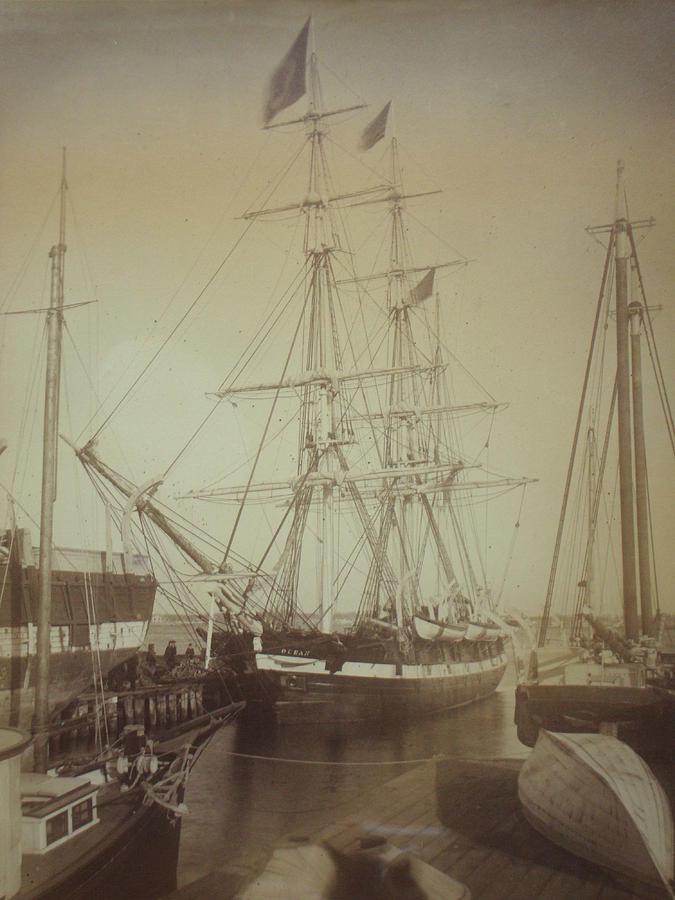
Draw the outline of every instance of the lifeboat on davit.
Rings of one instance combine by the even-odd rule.
[[[461,640],[465,637],[467,629],[467,623],[445,624],[433,622],[414,616],[414,626],[416,634],[422,639],[431,641],[436,640],[444,642],[456,642]]]

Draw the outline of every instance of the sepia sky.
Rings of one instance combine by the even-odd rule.
[[[350,175],[365,184],[383,159],[378,146],[363,164],[352,159],[358,129],[391,98],[407,187],[444,190],[427,205],[411,210],[432,226],[423,264],[458,253],[472,260],[467,269],[447,277],[446,341],[492,395],[511,404],[494,425],[490,461],[496,470],[540,479],[528,490],[508,583],[517,605],[535,611],[543,600],[604,253],[584,227],[613,220],[617,158],[624,158],[630,216],[657,219],[638,247],[650,305],[662,306],[655,321],[666,381],[672,389],[675,361],[673,287],[675,104],[674,7],[668,2],[421,2],[139,2],[1,1],[0,10],[0,302],[7,311],[48,305],[47,251],[56,238],[53,201],[58,187],[61,147],[67,146],[70,195],[66,303],[96,298],[97,304],[69,313],[66,346],[67,409],[62,409],[62,430],[83,440],[93,433],[87,422],[99,406],[87,390],[82,361],[109,409],[200,292],[243,230],[239,215],[253,204],[293,152],[300,135],[261,131],[263,99],[267,79],[310,13],[326,96],[340,105],[368,102],[369,112],[334,125],[332,132]],[[112,419],[117,451],[139,482],[163,471],[210,406],[204,392],[215,389],[265,314],[283,257],[284,237],[267,229],[251,249],[238,249],[197,305],[196,316],[154,365],[149,382]],[[0,430],[10,447],[0,459],[0,482],[13,488],[34,517],[39,504],[39,457],[23,448],[40,432],[41,392],[32,382],[39,316],[12,316],[0,321]],[[663,584],[673,579],[672,458],[655,404],[647,403],[648,443]],[[56,541],[78,545],[95,526],[91,499],[86,514],[74,514],[75,488],[68,486],[57,510]],[[496,584],[501,579],[516,513],[512,507],[493,536]],[[174,473],[181,484],[203,483],[201,464],[191,449]],[[210,436],[210,453],[227,457],[233,423],[222,422]],[[62,449],[62,478],[68,478],[73,459]]]

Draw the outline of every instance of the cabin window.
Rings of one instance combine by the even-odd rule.
[[[46,842],[47,846],[53,843],[68,834],[68,810],[63,811],[46,820]]]
[[[79,802],[71,807],[72,821],[72,832],[91,822],[93,818],[93,805],[91,797]]]

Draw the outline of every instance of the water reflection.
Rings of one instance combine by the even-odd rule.
[[[410,722],[366,723],[338,727],[320,726],[303,727],[241,724],[218,733],[191,776],[187,797],[191,815],[184,819],[179,866],[179,883],[184,885],[218,867],[250,873],[263,864],[275,843],[290,833],[310,836],[319,827],[367,807],[369,791],[375,796],[385,783],[425,759],[442,756],[480,758],[522,756],[526,753],[517,739],[513,719],[513,688],[509,678],[495,694],[481,702],[437,716]]]

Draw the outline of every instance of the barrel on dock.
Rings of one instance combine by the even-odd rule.
[[[22,850],[21,842],[22,828],[22,820],[20,786],[20,763],[21,755],[30,742],[29,738],[20,731],[10,728],[0,728],[0,795],[3,799],[0,809],[0,897],[10,898],[20,891]]]

